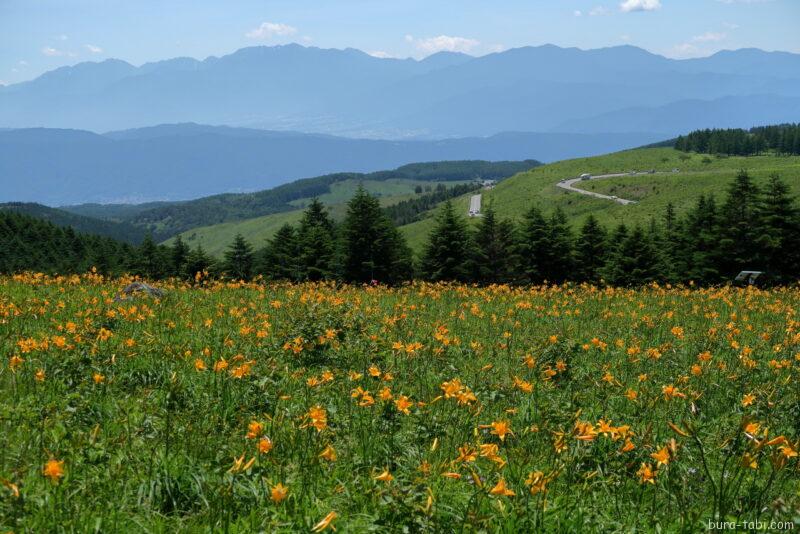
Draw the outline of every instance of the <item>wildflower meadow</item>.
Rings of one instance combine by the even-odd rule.
[[[574,285],[523,287],[412,283],[393,288],[316,283],[163,282],[164,298],[116,298],[129,279],[90,274],[61,277],[25,273],[0,279],[0,531],[25,532],[65,531],[390,532],[517,532],[702,531],[712,522],[757,521],[787,530],[800,521],[800,315],[800,289],[648,287],[636,290]]]

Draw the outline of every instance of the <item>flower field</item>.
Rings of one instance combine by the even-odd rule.
[[[107,280],[95,274],[58,278],[30,274],[0,279],[0,531],[331,531],[468,531],[513,532],[700,531],[709,520],[800,522],[800,335],[800,290],[652,288],[620,290],[578,286],[515,288],[416,283],[398,288],[336,286],[332,284],[164,284],[165,298],[114,299],[128,279]]]

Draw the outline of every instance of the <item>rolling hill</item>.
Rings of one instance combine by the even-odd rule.
[[[126,222],[106,220],[79,214],[34,203],[23,203],[15,202],[11,203],[0,204],[0,210],[11,211],[49,222],[56,226],[65,227],[72,227],[75,231],[85,234],[92,234],[111,238],[132,244],[139,244],[147,234],[145,229]]]
[[[299,180],[270,189],[252,193],[216,195],[183,202],[163,203],[151,203],[140,205],[103,205],[93,204],[69,206],[63,209],[82,216],[98,217],[111,221],[124,221],[142,230],[151,231],[157,239],[164,239],[193,228],[238,221],[300,209],[313,197],[318,197],[331,204],[346,202],[360,183],[377,196],[393,198],[398,201],[414,193],[429,190],[437,183],[445,182],[454,184],[486,179],[499,180],[541,164],[536,160],[490,162],[477,160],[473,161],[447,161],[409,164],[396,169],[364,173],[337,173]]]
[[[759,182],[764,182],[771,173],[780,173],[796,195],[800,195],[800,157],[784,157],[771,155],[744,157],[710,157],[699,154],[687,154],[668,147],[629,150],[600,156],[567,160],[544,165],[505,179],[492,189],[482,191],[484,208],[491,204],[499,215],[519,221],[527,210],[534,205],[549,214],[557,206],[564,210],[574,228],[578,228],[591,212],[607,228],[618,224],[648,224],[651,218],[661,218],[667,205],[672,201],[678,213],[682,213],[695,203],[699,194],[712,194],[721,200],[729,183],[740,169],[746,169]],[[266,216],[233,223],[196,228],[181,234],[190,243],[201,244],[215,255],[221,255],[236,233],[241,233],[249,240],[260,247],[283,223],[296,223],[302,214],[298,211]],[[624,206],[608,200],[598,199],[565,191],[554,185],[560,180],[587,172],[596,175],[650,169],[663,173],[612,178],[577,184],[584,189],[635,200],[636,204]],[[436,208],[423,214],[418,221],[399,227],[414,251],[420,254],[433,224]],[[452,201],[466,217],[469,207],[469,194]],[[341,204],[330,206],[332,217],[342,219],[345,210]],[[467,219],[471,225],[476,225],[479,219]],[[394,197],[383,201],[394,202]]]
[[[483,192],[483,206],[493,205],[499,216],[519,220],[531,206],[537,206],[547,214],[559,206],[564,211],[574,228],[578,228],[589,214],[593,214],[600,223],[609,227],[623,222],[627,224],[647,224],[652,217],[661,218],[668,203],[672,202],[678,213],[682,213],[695,203],[699,194],[713,194],[721,201],[728,185],[740,169],[745,169],[759,182],[764,182],[770,174],[777,173],[788,183],[795,195],[800,195],[800,158],[769,155],[744,157],[710,157],[700,154],[687,154],[671,148],[643,148],[594,157],[568,160],[542,166],[506,179],[491,190]],[[637,204],[625,205],[566,191],[555,186],[559,180],[587,173],[597,175],[651,169],[665,172],[660,174],[619,177],[580,183],[578,187],[622,198],[637,200]],[[415,251],[421,251],[432,226],[435,210],[431,210],[422,220],[400,228]],[[469,195],[454,200],[464,214],[468,211]],[[477,219],[470,219],[470,224],[476,224]],[[680,171],[676,173],[671,172],[675,167]]]

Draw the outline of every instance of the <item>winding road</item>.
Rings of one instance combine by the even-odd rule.
[[[580,177],[576,178],[563,179],[556,184],[556,186],[565,190],[602,199],[610,200],[625,205],[633,204],[637,201],[619,198],[615,196],[607,195],[585,190],[572,185],[578,182],[618,177],[633,176],[647,175],[656,173],[642,172],[636,173],[619,173],[600,175],[594,175],[590,178],[583,181]]]

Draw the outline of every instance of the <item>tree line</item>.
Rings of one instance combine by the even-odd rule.
[[[768,152],[773,152],[780,155],[800,155],[800,124],[784,124],[771,126],[755,127],[748,130],[740,129],[707,129],[694,131],[684,136],[679,136],[675,141],[675,148],[682,151],[721,155],[734,155],[743,156],[756,155]]]
[[[244,281],[258,278],[297,281],[339,280],[347,282],[397,284],[412,278],[485,284],[529,284],[579,282],[633,287],[653,282],[710,285],[729,282],[740,270],[766,271],[776,283],[795,283],[800,277],[800,211],[786,184],[775,174],[760,188],[744,170],[739,172],[720,203],[712,196],[701,195],[687,212],[680,216],[670,203],[662,215],[643,225],[620,224],[606,229],[590,214],[574,232],[560,208],[548,213],[532,206],[518,223],[499,216],[490,205],[473,229],[448,199],[435,216],[435,226],[417,263],[401,232],[376,198],[360,187],[349,203],[343,222],[336,224],[318,199],[311,201],[298,225],[285,224],[259,250],[238,234],[219,262],[198,246],[191,250],[179,236],[170,247],[155,244],[149,236],[138,248],[94,236],[86,236],[14,213],[0,213],[0,271],[37,270],[47,272],[82,272],[93,266],[108,274],[130,272],[147,278],[180,277],[192,279],[197,271]]]
[[[118,214],[117,217],[139,226],[152,228],[157,238],[165,239],[192,228],[225,222],[252,218],[297,209],[291,202],[323,195],[332,191],[331,185],[349,180],[358,181],[384,181],[396,179],[435,183],[492,179],[499,180],[541,165],[537,160],[491,162],[478,160],[415,163],[404,165],[396,169],[364,173],[336,173],[310,178],[301,179],[266,190],[249,193],[228,193],[180,202],[160,203],[131,215]]]

